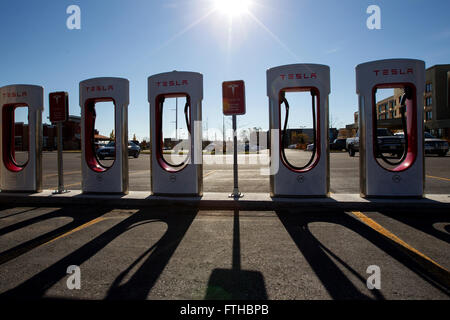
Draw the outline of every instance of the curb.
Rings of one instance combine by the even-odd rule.
[[[386,199],[382,198],[372,199],[365,199],[356,194],[332,194],[327,198],[271,198],[268,194],[258,193],[247,193],[243,198],[235,200],[228,198],[228,193],[206,193],[201,197],[187,197],[155,196],[145,192],[133,191],[126,195],[118,194],[82,194],[80,190],[73,190],[65,194],[53,195],[51,190],[45,190],[39,193],[0,193],[0,205],[25,206],[31,205],[44,206],[63,206],[84,205],[122,208],[139,207],[186,207],[202,209],[225,210],[287,210],[328,211],[332,210],[347,211],[364,211],[393,209],[398,210],[411,210],[450,209],[450,195],[429,195],[421,199]]]

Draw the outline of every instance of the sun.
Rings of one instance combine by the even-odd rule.
[[[214,0],[215,8],[217,11],[221,12],[230,16],[238,16],[249,12],[250,4],[251,6],[251,1],[249,0]]]

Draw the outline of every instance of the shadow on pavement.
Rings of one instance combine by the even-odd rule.
[[[370,299],[383,300],[385,299],[381,292],[377,290],[369,291],[373,296],[369,296],[361,292],[350,280],[338,266],[330,257],[330,256],[357,278],[366,287],[367,274],[362,275],[352,268],[318,240],[312,233],[309,228],[309,224],[316,222],[325,222],[340,225],[354,232],[377,247],[385,253],[399,262],[437,289],[448,295],[449,291],[444,287],[429,277],[427,271],[414,261],[410,259],[408,255],[403,252],[396,249],[389,240],[363,223],[344,212],[332,212],[321,214],[316,213],[312,214],[292,210],[290,211],[277,211],[277,215],[292,239],[313,270],[320,280],[331,297],[338,300],[355,299],[365,300]]]
[[[241,263],[240,236],[239,214],[239,210],[234,210],[233,231],[233,238],[232,269],[214,269],[212,272],[208,282],[205,300],[268,300],[264,278],[261,272],[255,271],[241,270]]]
[[[414,212],[409,211],[407,212],[388,210],[380,210],[379,213],[397,221],[421,231],[430,235],[436,238],[445,242],[450,243],[450,217],[447,211],[430,211],[426,212],[422,211]],[[436,223],[449,223],[444,228],[447,232],[447,233],[437,229],[433,225]]]
[[[81,265],[107,246],[110,242],[137,225],[161,221],[167,223],[167,230],[163,236],[122,273],[113,283],[107,293],[106,299],[145,299],[169,261],[188,229],[197,214],[197,210],[187,210],[180,213],[167,213],[167,210],[153,208],[151,209],[143,209],[125,219],[104,232],[81,247],[14,288],[1,294],[0,299],[38,299],[43,297],[48,289],[67,276],[66,270],[69,265]],[[135,265],[148,255],[144,262],[125,284],[119,285],[121,281]],[[120,255],[120,250],[116,253]]]
[[[0,220],[8,218],[19,215],[29,213],[27,212],[31,212],[37,209],[38,208],[34,207],[32,208],[26,209],[18,212],[3,216],[0,216]],[[12,206],[10,207],[2,207],[1,210],[13,209],[16,207]]]
[[[25,220],[0,229],[0,236],[25,228],[37,223],[60,217],[68,217],[73,219],[72,221],[58,228],[48,232],[40,236],[20,244],[14,247],[0,253],[0,265],[5,263],[26,253],[43,244],[53,240],[62,235],[74,229],[107,213],[110,210],[97,208],[93,210],[91,207],[78,207],[76,208],[63,208]],[[26,213],[35,209],[29,209],[15,214]]]

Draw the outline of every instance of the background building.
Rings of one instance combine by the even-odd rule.
[[[68,120],[63,123],[63,150],[81,150],[81,117],[77,116],[69,116]],[[57,126],[50,124],[43,124],[43,149],[50,151],[57,149]]]
[[[64,150],[81,150],[81,117],[77,116],[69,116],[69,120],[63,123],[63,144]],[[28,124],[24,124],[23,122],[16,122],[14,127],[15,143],[15,150],[20,151],[25,151],[29,150],[29,129]],[[52,151],[57,149],[57,126],[55,125],[43,123],[42,127],[43,131],[43,150]],[[100,136],[97,130],[95,137],[96,141],[109,140],[109,137]]]
[[[297,144],[300,149],[304,149],[309,144],[313,143],[313,139],[314,137],[312,128],[304,128],[300,129],[287,129],[287,138],[283,147],[286,148],[290,145]],[[335,128],[329,128],[329,142],[333,142],[338,136],[338,130]]]
[[[444,65],[436,65],[428,69],[426,73],[426,86],[424,100],[424,111],[425,129],[435,136],[449,140],[450,140],[450,109],[449,92],[450,88],[449,81],[450,64]]]
[[[444,65],[436,65],[426,70],[426,77],[425,90],[423,99],[424,105],[424,129],[437,137],[450,140],[450,64]],[[379,127],[388,128],[394,131],[402,129],[400,109],[400,105],[401,97],[403,93],[403,89],[394,89],[394,95],[386,98],[377,102],[376,109],[376,115]],[[358,128],[358,112],[355,112],[355,116],[354,123],[346,126],[346,131],[341,133],[343,135]]]
[[[14,145],[15,150],[20,151],[25,151],[29,149],[29,128],[28,124],[24,124],[23,122],[16,122],[14,127],[15,139],[15,147]]]

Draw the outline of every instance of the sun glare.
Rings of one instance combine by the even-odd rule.
[[[216,10],[229,15],[232,16],[236,16],[244,14],[248,12],[251,4],[251,0],[214,0]]]

